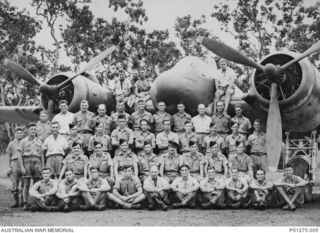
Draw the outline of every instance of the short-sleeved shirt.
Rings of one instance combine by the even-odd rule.
[[[126,78],[121,82],[120,79],[117,78],[115,81],[115,92],[117,93],[121,92],[124,93],[125,96],[129,96],[131,92],[132,84],[130,80]]]
[[[300,177],[295,175],[288,176],[284,175],[274,183],[279,182],[287,184],[297,184],[303,181],[304,180]],[[295,191],[294,188],[290,187],[285,185],[286,186],[283,186],[284,189],[287,194],[294,194]]]
[[[115,185],[113,188],[118,190],[119,193],[124,196],[128,196],[133,194],[137,192],[139,187],[142,187],[141,183],[139,179],[135,177],[131,177],[129,178],[124,178],[120,180],[116,181]]]
[[[190,152],[184,154],[180,156],[181,161],[180,164],[187,164],[190,168],[190,172],[193,173],[200,173],[200,167],[203,166],[204,162],[204,156],[203,154],[198,152],[194,155]]]
[[[144,132],[140,131],[135,131],[137,132],[134,132],[135,143],[135,147],[138,149],[142,150],[144,146],[144,142],[150,142],[153,148],[155,147],[156,142],[155,135],[152,133],[148,131]]]
[[[228,133],[230,129],[231,125],[231,120],[230,116],[229,116],[225,114],[221,114],[217,113],[212,116],[212,121],[215,125],[218,133]]]
[[[261,132],[258,134],[254,132],[254,133],[249,136],[247,141],[247,145],[251,146],[251,153],[267,154],[266,143],[266,134],[262,132]]]
[[[257,180],[255,179],[254,178],[251,182],[251,184],[253,184],[258,187],[271,189],[273,185],[272,183],[265,180],[261,183]]]
[[[221,179],[215,179],[211,180],[208,178],[203,179],[200,183],[200,187],[202,187],[206,189],[206,190],[211,189],[216,189],[218,188],[223,189],[225,185]]]
[[[111,142],[111,138],[107,135],[105,134],[101,136],[99,135],[94,135],[89,138],[88,151],[93,151],[94,149],[94,142],[98,142],[102,144],[102,150],[105,151],[110,151],[112,148]]]
[[[7,148],[6,149],[6,154],[9,155],[10,162],[12,160],[14,160],[18,159],[18,149],[21,142],[21,140],[19,140],[15,139],[9,143]]]
[[[74,122],[74,114],[68,111],[65,114],[59,113],[53,117],[52,122],[56,121],[59,122],[60,127],[59,132],[61,134],[69,134],[70,129],[68,125]]]
[[[237,168],[239,171],[244,172],[248,172],[250,167],[254,166],[253,165],[252,159],[248,155],[243,153],[243,154],[240,155],[238,154],[229,160],[229,167],[232,168]]]
[[[208,153],[205,157],[206,164],[208,164],[208,168],[214,167],[217,174],[218,173],[224,173],[224,166],[226,166],[228,165],[228,161],[224,155],[220,153],[214,156],[212,154]]]
[[[189,151],[189,142],[191,141],[196,142],[198,141],[197,138],[196,134],[192,132],[193,133],[187,134],[188,133],[184,133],[180,135],[179,136],[179,147],[182,152],[186,152]]]
[[[122,139],[126,141],[130,144],[133,144],[133,141],[134,135],[132,130],[126,127],[127,128],[119,128],[119,127],[114,130],[113,131],[111,135],[112,145],[116,145],[119,144],[119,140]]]
[[[173,156],[172,156],[168,153],[161,155],[160,163],[164,165],[164,173],[169,172],[179,172],[180,162],[180,156],[181,155],[177,154]]]
[[[96,153],[92,154],[89,159],[89,167],[97,167],[99,172],[106,173],[110,172],[110,167],[113,166],[113,162],[109,153],[105,152],[103,152],[101,156],[97,156]]]
[[[74,115],[74,122],[77,122],[77,120],[80,116],[81,118],[81,124],[79,126],[79,130],[87,130],[92,131],[95,125],[95,119],[94,121],[95,115],[95,114],[89,111],[83,113],[80,111]]]
[[[85,183],[88,188],[88,189],[92,189],[95,188],[95,189],[99,188],[104,185],[109,185],[106,179],[101,178],[99,177],[95,182],[92,178],[87,180]]]
[[[226,185],[230,186],[231,188],[242,189],[244,187],[244,183],[245,181],[241,179],[237,179],[237,181],[235,181],[231,178],[230,178],[226,180]]]
[[[83,149],[84,143],[84,139],[83,135],[79,134],[77,134],[76,137],[71,136],[71,135],[67,137],[67,141],[70,149],[71,147],[72,149],[72,144],[75,142],[79,142],[82,146]]]
[[[101,116],[99,115],[95,117],[94,120],[95,123],[101,123],[103,128],[103,134],[111,135],[111,131],[112,121],[111,117],[110,117],[107,115]]]
[[[20,147],[19,145],[18,152],[24,157],[32,156],[36,156],[41,157],[42,155],[42,145],[43,143],[41,139],[37,137],[36,137],[32,140],[31,141],[29,136],[21,140]]]
[[[52,190],[56,183],[56,181],[50,178],[51,179],[47,182],[43,181],[45,180],[38,181],[39,183],[38,189],[36,190],[40,193],[38,194],[43,194],[51,190]]]
[[[136,111],[131,114],[130,120],[132,124],[134,129],[139,129],[140,124],[140,120],[143,119],[147,120],[149,124],[153,123],[153,119],[152,114],[147,111],[144,110],[142,113],[140,111]]]
[[[67,169],[71,169],[75,175],[83,175],[84,173],[84,168],[87,167],[89,162],[88,157],[82,154],[81,155],[77,157],[73,154],[69,154],[62,162],[62,164],[66,166]]]
[[[40,121],[38,121],[37,124],[37,136],[44,141],[51,133],[51,125],[50,121],[45,121],[47,122],[43,123]]]
[[[184,125],[186,121],[191,121],[191,115],[188,114],[184,112],[185,113],[180,113],[178,112],[172,116],[174,129],[172,130],[176,133],[181,133],[185,131],[184,129]]]
[[[156,133],[158,133],[164,131],[164,127],[163,122],[165,120],[169,120],[172,124],[172,117],[169,113],[165,112],[164,114],[161,114],[158,112],[153,115],[154,126],[155,125],[154,129]]]
[[[236,147],[236,142],[243,142],[244,145],[246,145],[246,139],[244,135],[240,134],[239,134],[236,136],[232,134],[228,135],[225,139],[225,146],[229,149],[229,153],[235,153],[237,152]]]
[[[210,131],[210,125],[212,121],[211,117],[210,117],[206,115],[202,116],[198,115],[194,117],[193,116],[192,121],[193,125],[196,133],[209,133]]]
[[[180,191],[187,191],[192,188],[199,185],[198,184],[197,179],[196,179],[191,176],[189,176],[186,182],[181,178],[183,177],[178,177],[172,182],[171,187],[175,187],[176,188]]]
[[[205,136],[203,142],[202,147],[206,149],[204,150],[207,151],[210,149],[210,142],[216,142],[218,147],[220,151],[221,152],[225,147],[224,139],[218,135],[213,136],[211,135],[207,135],[209,136]]]
[[[64,190],[66,194],[70,193],[70,192],[74,186],[76,186],[78,184],[78,180],[75,178],[74,177],[73,181],[69,182],[66,177],[60,184],[59,186],[59,190],[63,189]]]
[[[112,114],[111,115],[111,116],[113,127],[118,127],[118,119],[119,115],[124,115],[127,123],[128,123],[130,119],[130,115],[128,113],[124,112],[122,113],[116,112]]]
[[[169,189],[170,186],[168,182],[165,178],[158,176],[156,181],[155,183],[151,176],[148,176],[144,181],[143,188],[147,190],[161,189],[159,190]]]
[[[143,175],[149,172],[151,167],[155,166],[159,167],[160,163],[160,156],[157,155],[153,153],[150,155],[148,155],[144,153],[142,153],[138,158],[138,162],[139,174]]]
[[[44,141],[43,146],[43,150],[47,150],[46,157],[47,157],[54,154],[60,154],[64,156],[65,154],[64,150],[65,150],[70,147],[68,142],[63,136],[59,135],[58,135],[56,139],[55,139],[53,135],[51,135]]]
[[[162,144],[168,144],[169,141],[175,141],[178,145],[179,141],[179,138],[177,134],[170,131],[168,135],[165,131],[160,133],[159,133],[156,138],[156,142],[158,146]]]
[[[226,69],[225,71],[219,70],[219,79],[216,80],[218,88],[219,87],[227,87],[231,85],[235,81],[236,77],[236,75],[234,71],[230,67],[226,67]]]
[[[246,134],[248,134],[248,130],[253,127],[252,126],[251,123],[249,119],[243,116],[241,117],[234,116],[236,117],[231,118],[231,121],[234,125],[234,123],[238,123],[239,125],[239,133]]]
[[[133,153],[129,151],[128,150],[125,154],[122,152],[120,152],[114,157],[113,162],[114,166],[118,165],[118,171],[122,171],[126,166],[132,166],[137,163],[138,160],[136,155]]]

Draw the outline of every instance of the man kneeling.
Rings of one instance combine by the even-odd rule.
[[[58,191],[56,195],[60,200],[60,206],[63,211],[68,212],[71,210],[78,209],[80,208],[80,205],[82,201],[79,190],[78,185],[78,181],[75,177],[75,175],[72,169],[67,169],[65,172],[65,179],[60,182],[59,186]]]
[[[162,177],[159,176],[159,172],[157,166],[152,166],[150,169],[150,173],[151,175],[145,179],[143,187],[146,193],[149,205],[148,207],[150,210],[154,210],[156,208],[157,204],[161,209],[166,211],[168,208],[167,204],[169,203],[168,196],[168,191],[170,190],[170,186],[166,179]]]
[[[199,199],[200,203],[203,208],[209,208],[214,207],[223,208],[224,206],[224,199],[225,201],[224,190],[225,186],[223,180],[223,178],[219,179],[217,179],[215,172],[215,168],[213,167],[209,167],[207,171],[209,177],[201,181],[200,186],[200,191],[201,191]]]
[[[265,171],[261,169],[257,170],[256,175],[257,179],[254,179],[250,184],[250,188],[251,188],[253,192],[252,199],[252,203],[255,208],[260,209],[265,209],[270,203],[271,194],[272,188],[273,186],[271,182],[267,182],[265,178]]]
[[[276,186],[278,192],[283,200],[284,200],[285,204],[283,208],[285,210],[292,210],[292,211],[296,210],[296,207],[301,207],[304,202],[304,188],[307,183],[307,181],[306,181],[300,177],[295,175],[293,175],[293,168],[291,164],[286,164],[284,169],[284,173],[283,177],[278,180],[274,182],[274,186]]]
[[[226,182],[227,197],[226,201],[227,205],[233,208],[246,207],[249,205],[249,201],[250,199],[248,193],[248,185],[246,180],[244,179],[240,179],[239,176],[239,172],[237,168],[232,168],[231,171],[231,178],[229,178]]]
[[[43,180],[36,182],[30,191],[30,195],[32,198],[32,204],[30,208],[31,211],[55,211],[59,210],[58,204],[58,200],[55,195],[57,191],[58,187],[58,185],[56,181],[50,178],[51,174],[51,172],[50,168],[44,167],[42,170],[42,174]]]
[[[124,169],[124,177],[121,179],[116,180],[116,184],[113,188],[113,192],[108,194],[108,198],[112,201],[124,208],[129,209],[140,209],[141,207],[141,202],[145,200],[147,198],[146,197],[143,193],[142,186],[140,181],[137,177],[133,176],[133,170],[132,166],[125,166]]]
[[[81,192],[82,196],[84,200],[85,204],[84,206],[80,206],[81,209],[86,210],[90,209],[101,210],[105,210],[106,208],[106,204],[107,192],[111,190],[111,188],[108,183],[107,180],[99,177],[98,169],[95,167],[91,167],[90,170],[91,178],[87,180],[86,180],[82,183],[80,183],[78,187]]]
[[[197,194],[198,188],[199,190],[199,185],[196,179],[189,175],[189,167],[187,164],[183,164],[180,168],[180,172],[181,176],[176,178],[171,185],[171,188],[174,194],[174,197],[178,203],[173,203],[172,207],[177,208],[186,207],[195,208],[196,204]]]

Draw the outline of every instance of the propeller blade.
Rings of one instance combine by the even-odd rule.
[[[320,50],[320,41],[318,41],[318,42],[314,44],[307,50],[303,53],[299,55],[299,56],[285,64],[281,66],[281,70],[284,70],[291,66],[293,64],[299,61],[313,53],[319,50]]]
[[[282,149],[282,128],[280,110],[279,108],[277,91],[278,85],[277,83],[272,83],[271,85],[270,104],[268,114],[266,136],[267,150],[268,166],[270,171],[275,172],[277,169]]]
[[[49,98],[47,99],[49,99],[48,102],[48,106],[47,110],[49,117],[49,119],[51,119],[51,121],[54,116],[54,103],[53,99]]]
[[[115,46],[111,46],[111,47],[107,49],[101,53],[99,54],[95,57],[81,69],[75,74],[67,80],[63,82],[57,86],[57,90],[59,90],[70,83],[72,80],[78,76],[94,66],[95,65],[101,61],[113,52],[116,48]]]
[[[40,86],[41,84],[41,82],[36,79],[33,75],[24,68],[15,62],[9,59],[5,59],[4,62],[4,66],[11,71],[17,75],[17,76],[26,81]]]
[[[198,39],[201,44],[209,50],[218,55],[228,60],[248,66],[255,68],[259,70],[264,71],[264,70],[263,66],[257,63],[235,49],[221,42],[207,38],[202,37]]]

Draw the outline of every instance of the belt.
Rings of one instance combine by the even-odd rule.
[[[249,154],[257,156],[264,156],[265,155],[266,157],[267,153],[263,152],[252,152]]]
[[[85,134],[92,134],[92,130],[86,129],[81,129],[83,130],[79,130],[78,133]]]
[[[49,154],[48,156],[48,153],[46,157],[57,156],[62,156],[63,158],[63,154]]]
[[[194,132],[197,134],[208,134],[210,133],[204,132]]]
[[[40,158],[42,156],[34,155],[23,155],[22,158],[25,158],[36,157]]]

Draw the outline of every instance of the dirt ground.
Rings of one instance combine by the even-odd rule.
[[[210,210],[170,209],[166,212],[159,211],[137,210],[108,210],[100,212],[90,211],[84,212],[78,211],[67,213],[62,213],[26,212],[21,209],[10,209],[10,205],[12,198],[10,191],[10,180],[5,178],[6,164],[0,156],[0,226],[320,226],[320,195],[316,195],[314,201],[305,205],[301,208],[294,212],[290,212],[279,209],[270,209],[262,211],[250,210]]]

